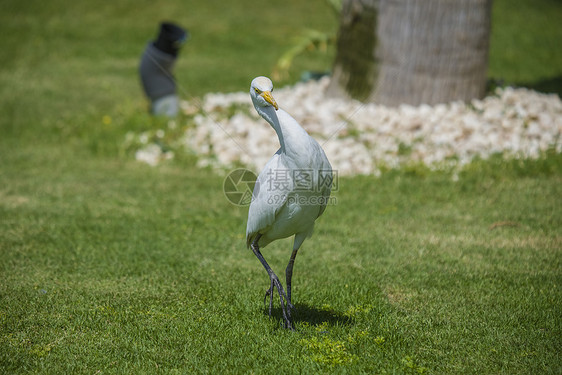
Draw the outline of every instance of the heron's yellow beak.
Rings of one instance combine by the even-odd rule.
[[[265,91],[261,93],[261,96],[277,110],[279,108],[270,91]]]

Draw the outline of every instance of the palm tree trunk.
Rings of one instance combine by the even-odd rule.
[[[328,90],[328,94],[350,96],[360,100],[395,106],[404,103],[413,105],[430,104],[483,97],[485,90],[492,0],[344,0],[332,79]]]
[[[344,97],[348,96],[360,100],[366,100],[371,94],[375,87],[377,62],[375,58],[375,53],[377,41],[377,7],[380,0],[343,0],[337,42],[337,51],[332,73],[332,79],[328,89],[328,95],[336,97]]]

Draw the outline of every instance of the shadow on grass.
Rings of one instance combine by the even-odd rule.
[[[556,94],[560,97],[562,97],[562,76],[556,76],[532,82],[520,82],[514,83],[506,82],[501,79],[492,78],[488,80],[486,90],[487,94],[493,94],[495,89],[498,87],[510,86],[517,87],[522,87],[526,88],[531,89],[538,92],[550,94],[552,93]]]
[[[529,88],[539,92],[546,93],[555,93],[562,97],[562,76],[556,76],[558,77],[553,77],[534,82],[523,83],[519,83],[515,85]]]
[[[307,323],[312,326],[317,326],[326,323],[330,326],[341,325],[349,326],[354,324],[354,320],[351,317],[344,315],[332,310],[320,309],[304,304],[296,304],[294,310],[292,310],[292,321],[295,323]],[[277,307],[272,309],[272,318],[279,320],[280,324],[282,321],[282,313],[281,308]],[[266,308],[264,311],[267,316],[268,310]]]

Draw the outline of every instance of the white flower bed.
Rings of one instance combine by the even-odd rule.
[[[410,163],[423,163],[433,168],[454,165],[462,166],[477,156],[485,158],[494,153],[502,153],[514,157],[535,158],[550,146],[562,152],[562,103],[558,95],[547,95],[524,89],[498,89],[496,95],[473,101],[469,104],[458,102],[433,106],[423,105],[416,107],[404,105],[397,108],[388,108],[380,105],[328,98],[323,95],[328,82],[326,78],[316,82],[313,81],[275,90],[273,94],[279,106],[291,114],[323,147],[333,167],[341,175],[368,174],[380,174],[380,166],[395,167]],[[187,130],[184,143],[199,155],[200,166],[228,167],[240,163],[258,172],[279,147],[277,136],[268,124],[257,115],[246,92],[225,94],[207,94],[200,105],[202,109],[195,117],[195,126]],[[193,108],[193,104],[185,102],[184,109]]]

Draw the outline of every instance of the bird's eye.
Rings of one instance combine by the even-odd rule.
[[[261,91],[257,88],[255,88],[256,95],[257,94],[261,94]]]

